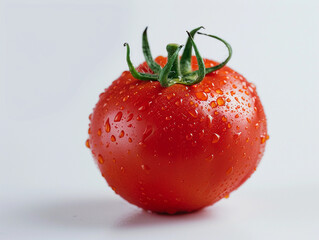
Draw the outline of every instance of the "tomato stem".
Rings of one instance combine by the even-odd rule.
[[[163,68],[153,60],[148,41],[147,32],[147,26],[145,29],[142,36],[142,46],[145,59],[148,65],[155,74],[143,73],[138,72],[134,67],[130,59],[130,48],[128,42],[123,45],[127,47],[126,59],[129,69],[133,77],[140,80],[156,80],[160,82],[161,86],[168,87],[174,84],[178,84],[191,85],[196,84],[202,81],[206,74],[213,72],[225,66],[232,56],[232,49],[229,43],[222,39],[216,36],[199,32],[198,31],[204,27],[201,26],[187,33],[188,37],[183,54],[180,59],[178,55],[180,50],[184,46],[176,44],[168,44],[166,48],[168,53],[167,64]],[[228,50],[228,57],[221,64],[209,68],[205,68],[205,64],[193,39],[196,33],[214,38],[224,43]],[[192,49],[194,49],[199,68],[195,71],[192,71],[191,66]]]

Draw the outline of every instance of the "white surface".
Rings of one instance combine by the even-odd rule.
[[[116,1],[89,0],[83,1],[16,1],[1,1],[0,10],[0,165],[0,239],[151,239],[319,239],[319,206],[319,187],[317,150],[319,131],[318,125],[319,117],[318,99],[319,83],[319,28],[318,1],[231,1],[195,1],[175,1],[167,7],[168,1]],[[206,32],[221,36],[232,44],[234,54],[229,66],[242,73],[250,81],[255,83],[267,114],[270,137],[264,158],[254,176],[227,199],[197,213],[170,217],[146,213],[128,204],[113,193],[106,185],[95,166],[89,152],[84,146],[87,135],[88,116],[98,98],[98,94],[126,69],[124,42],[131,43],[133,61],[136,65],[143,60],[141,49],[141,35],[145,25],[149,25],[149,38],[153,55],[165,54],[165,44],[169,42],[185,43],[186,35],[185,31],[201,25],[206,26]],[[226,50],[217,42],[197,36],[198,48],[205,57],[221,60],[226,54]]]

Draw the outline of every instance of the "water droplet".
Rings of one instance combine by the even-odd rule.
[[[172,116],[166,116],[165,119],[167,120],[171,120],[172,118]]]
[[[227,175],[231,174],[233,171],[233,166],[229,168],[226,172]]]
[[[123,138],[125,133],[124,133],[123,129],[120,133],[119,138]]]
[[[195,94],[196,98],[202,101],[206,101],[208,98],[207,94],[204,92],[196,92]]]
[[[153,129],[151,125],[147,125],[147,126],[144,131],[143,134],[142,138],[142,142],[144,142],[147,138],[151,136],[153,132]]]
[[[240,132],[239,132],[233,135],[234,140],[235,139],[238,139],[242,133]]]
[[[150,171],[150,167],[144,164],[143,165],[142,163],[141,168],[148,173]]]
[[[221,106],[225,105],[225,102],[223,98],[219,97],[217,99],[217,103],[220,107]]]
[[[128,100],[129,96],[128,94],[127,96],[123,97],[122,101],[125,102]]]
[[[205,158],[206,161],[211,162],[213,160],[214,156],[213,154]]]
[[[137,109],[140,111],[144,111],[145,110],[145,106],[142,106]]]
[[[111,137],[111,141],[114,142],[116,141],[116,138],[113,134]]]
[[[133,113],[131,113],[127,118],[127,122],[131,121],[133,117]]]
[[[194,110],[189,111],[189,113],[193,118],[197,118],[198,116],[198,112],[195,108]]]
[[[223,94],[223,91],[222,90],[218,88],[218,89],[215,90],[215,92],[219,94]]]
[[[114,122],[119,122],[121,119],[123,114],[121,113],[123,112],[118,112],[114,119]]]
[[[105,130],[108,134],[110,132],[111,128],[109,121],[109,118],[108,118],[105,124]]]
[[[98,155],[98,162],[101,164],[105,163],[104,162],[104,160],[102,156],[100,155]]]
[[[85,144],[87,148],[91,148],[90,147],[89,139],[87,139]]]
[[[139,121],[143,120],[142,119],[142,118],[139,114],[136,119]]]
[[[191,140],[193,138],[193,134],[191,133],[190,133],[186,135],[186,140]]]
[[[217,103],[214,101],[213,100],[210,104],[212,108],[216,108],[217,107]]]
[[[217,133],[214,133],[212,136],[212,143],[217,143],[219,141],[220,137]]]
[[[121,172],[124,172],[124,167],[122,165],[120,168]]]
[[[101,129],[99,129],[97,133],[99,137],[100,135],[101,137]]]

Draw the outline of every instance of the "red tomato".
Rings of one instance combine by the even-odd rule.
[[[265,114],[254,85],[250,83],[241,75],[228,67],[224,67],[219,70],[206,75],[204,79],[199,84],[188,86],[177,84],[163,89],[158,81],[143,81],[133,78],[130,72],[126,71],[101,94],[92,114],[87,145],[92,151],[102,175],[114,191],[129,202],[147,210],[163,213],[190,212],[212,204],[229,194],[247,180],[255,170],[264,152],[265,143],[268,138]],[[145,62],[137,68],[141,72],[152,73]],[[155,61],[163,67],[166,63],[167,57],[157,57]],[[197,69],[197,60],[193,55],[192,60],[192,70]],[[205,66],[210,67],[218,63],[205,59]]]

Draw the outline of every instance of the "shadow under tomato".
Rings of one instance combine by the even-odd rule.
[[[206,209],[200,210],[192,213],[172,215],[159,214],[148,212],[131,205],[123,200],[119,199],[91,199],[77,199],[65,201],[61,201],[50,203],[32,205],[28,207],[26,211],[20,211],[19,216],[20,219],[36,221],[47,226],[70,228],[91,228],[95,229],[108,228],[123,230],[128,229],[149,227],[161,225],[162,226],[175,224],[176,225],[183,224],[190,221],[201,221],[207,219],[211,219],[214,215],[211,210]]]

